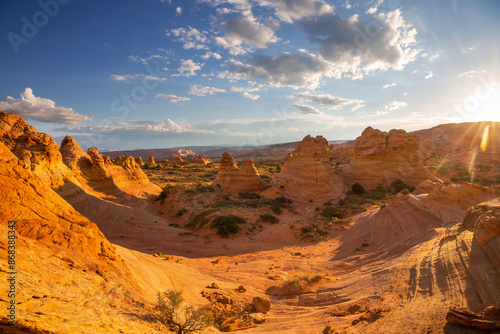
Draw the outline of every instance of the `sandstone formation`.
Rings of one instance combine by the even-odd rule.
[[[62,140],[60,150],[63,160],[64,164],[72,170],[80,169],[78,163],[82,161],[89,161],[91,160],[90,156],[86,153],[72,137],[68,135]]]
[[[479,245],[484,246],[489,243],[495,241],[499,247],[500,245],[500,197],[498,199],[477,205],[468,209],[463,224],[465,228],[474,230],[474,235]],[[500,256],[500,248],[497,248],[498,252]]]
[[[20,116],[3,112],[0,115],[0,139],[18,158],[25,167],[29,169],[45,183],[54,188],[56,188],[64,184],[66,179],[73,179],[73,174],[69,168],[64,165],[61,154],[58,146],[48,134],[37,132],[35,128],[30,125]]]
[[[206,165],[211,162],[212,162],[212,160],[204,155],[205,154],[197,154],[190,156],[188,160],[191,163],[195,163],[199,164]]]
[[[329,156],[332,162],[349,163],[350,161],[354,156],[354,150],[353,146],[339,145],[330,145],[329,150]]]
[[[101,319],[114,326],[130,332],[147,332],[152,329],[145,323],[129,323],[130,330],[126,329],[126,317],[119,315],[123,312],[145,312],[135,306],[133,301],[143,302],[140,291],[127,266],[117,254],[115,248],[104,236],[94,223],[81,215],[20,162],[21,161],[0,141],[0,222],[0,234],[7,237],[8,230],[7,221],[16,220],[15,230],[17,235],[16,246],[16,268],[18,281],[16,294],[18,321],[18,326],[35,329],[27,332],[73,332],[84,328],[95,333],[110,332],[110,328],[100,328],[100,322],[95,322],[95,310],[99,310]],[[3,272],[10,272],[7,266],[7,238],[3,236],[0,240],[0,267]],[[17,328],[5,328],[2,325],[0,331],[8,333]],[[6,298],[0,303],[4,309],[7,303]],[[63,317],[70,317],[72,321],[62,321]]]
[[[179,164],[183,163],[184,161],[181,157],[177,155],[178,156],[175,156],[169,160],[170,163],[174,163]]]
[[[411,186],[416,186],[421,182],[427,180],[438,181],[439,179],[432,175],[422,164],[418,156],[419,139],[416,135],[408,134],[403,130],[392,130],[387,134],[379,130],[368,127],[356,141],[354,147],[354,156],[349,163],[343,170],[340,176],[346,187],[350,189],[353,184],[357,182],[364,186],[365,189],[373,189],[380,185],[387,187],[396,179],[401,179],[407,184]]]
[[[148,166],[154,166],[156,165],[154,156],[149,156],[146,164]]]
[[[298,201],[307,202],[319,202],[323,203],[327,201],[337,202],[344,197],[345,192],[344,187],[336,175],[330,163],[328,142],[324,137],[320,136],[314,138],[308,135],[300,142],[292,153],[286,156],[285,161],[280,173],[274,179],[271,184],[284,189],[284,193],[285,197]]]
[[[136,156],[135,161],[139,166],[143,166],[144,164],[144,163],[141,157],[137,157]]]
[[[226,152],[222,155],[219,170],[216,178],[213,182],[213,184],[217,185],[222,189],[231,191],[246,192],[258,192],[264,190],[266,186],[265,182],[261,179],[257,170],[255,167],[252,159],[245,159],[240,169],[239,170],[232,156]]]

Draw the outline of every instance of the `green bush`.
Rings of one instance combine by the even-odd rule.
[[[305,226],[300,229],[301,237],[303,239],[307,239],[311,240],[316,241],[322,240],[329,234],[327,230],[322,229],[318,227],[318,225],[313,223],[313,224],[306,226]]]
[[[280,220],[276,217],[270,214],[262,214],[261,216],[260,214],[260,219],[264,222],[268,222],[272,224],[275,224],[280,222]]]
[[[238,216],[232,215],[222,216],[218,215],[213,219],[211,224],[211,228],[217,228],[217,234],[224,238],[229,238],[230,235],[236,233],[240,230],[239,224],[245,224],[246,222],[244,218]]]
[[[343,215],[337,207],[326,207],[320,214],[320,215],[328,219],[337,218],[343,218]]]
[[[163,204],[165,199],[168,195],[169,194],[173,194],[177,192],[175,187],[169,184],[167,184],[163,189],[159,196],[154,200],[156,201],[161,200],[162,202]]]
[[[352,190],[355,194],[360,195],[364,194],[365,193],[365,189],[360,183],[356,182],[352,187]]]
[[[178,217],[183,215],[188,212],[188,210],[184,208],[180,208],[177,213],[176,216],[178,216]]]
[[[204,227],[210,220],[210,217],[206,217],[217,210],[211,209],[211,210],[207,210],[203,211],[192,218],[188,224],[186,224],[186,227],[196,229],[200,229]]]
[[[254,193],[243,192],[241,192],[237,195],[241,198],[244,199],[259,199],[262,197],[258,194]]]

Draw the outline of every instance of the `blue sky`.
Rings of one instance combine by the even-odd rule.
[[[67,133],[76,138],[83,147],[97,146],[102,149],[158,148],[194,145],[260,145],[299,140],[308,134],[323,135],[330,140],[356,138],[367,125],[389,131],[393,128],[416,130],[444,123],[486,120],[500,121],[500,2],[493,0],[469,1],[454,0],[416,1],[380,0],[359,1],[283,0],[119,0],[59,0],[19,1],[10,0],[0,3],[0,111],[15,112],[25,117],[40,131],[49,133],[59,142]]]

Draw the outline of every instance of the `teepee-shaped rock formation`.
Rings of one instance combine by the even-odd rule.
[[[239,170],[232,156],[226,152],[222,156],[218,174],[213,183],[214,184],[225,190],[244,192],[258,192],[264,190],[266,186],[265,182],[261,179],[257,170],[254,165],[253,159],[245,159],[240,169]]]
[[[85,160],[90,161],[90,157],[71,136],[68,135],[62,140],[60,150],[64,164],[72,170],[79,169],[78,163],[82,158]]]
[[[315,201],[329,201],[336,202],[344,197],[344,187],[337,177],[330,163],[328,142],[324,137],[320,136],[314,138],[308,135],[299,143],[294,151],[286,156],[284,164],[281,171],[276,178],[272,181],[272,185],[278,186],[285,189],[284,194],[286,197],[294,200],[306,202]]]
[[[149,156],[146,164],[148,166],[155,166],[156,164],[154,156]]]
[[[139,156],[140,157],[136,157],[135,160],[136,164],[140,166],[143,166],[144,164],[144,163],[141,157]]]
[[[340,175],[346,187],[350,188],[354,183],[358,182],[367,189],[373,189],[380,185],[385,186],[389,186],[396,179],[401,179],[409,185],[415,186],[424,180],[440,181],[423,166],[418,156],[419,138],[415,135],[406,133],[404,130],[392,130],[387,134],[379,130],[368,127],[356,141],[354,147],[354,156],[350,163],[345,167]]]

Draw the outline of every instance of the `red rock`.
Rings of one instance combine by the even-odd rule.
[[[252,159],[245,159],[240,169],[239,170],[232,156],[226,152],[223,154],[217,176],[213,183],[214,184],[225,190],[244,192],[258,192],[264,190],[266,186],[265,182],[261,179],[257,170],[255,167]]]

